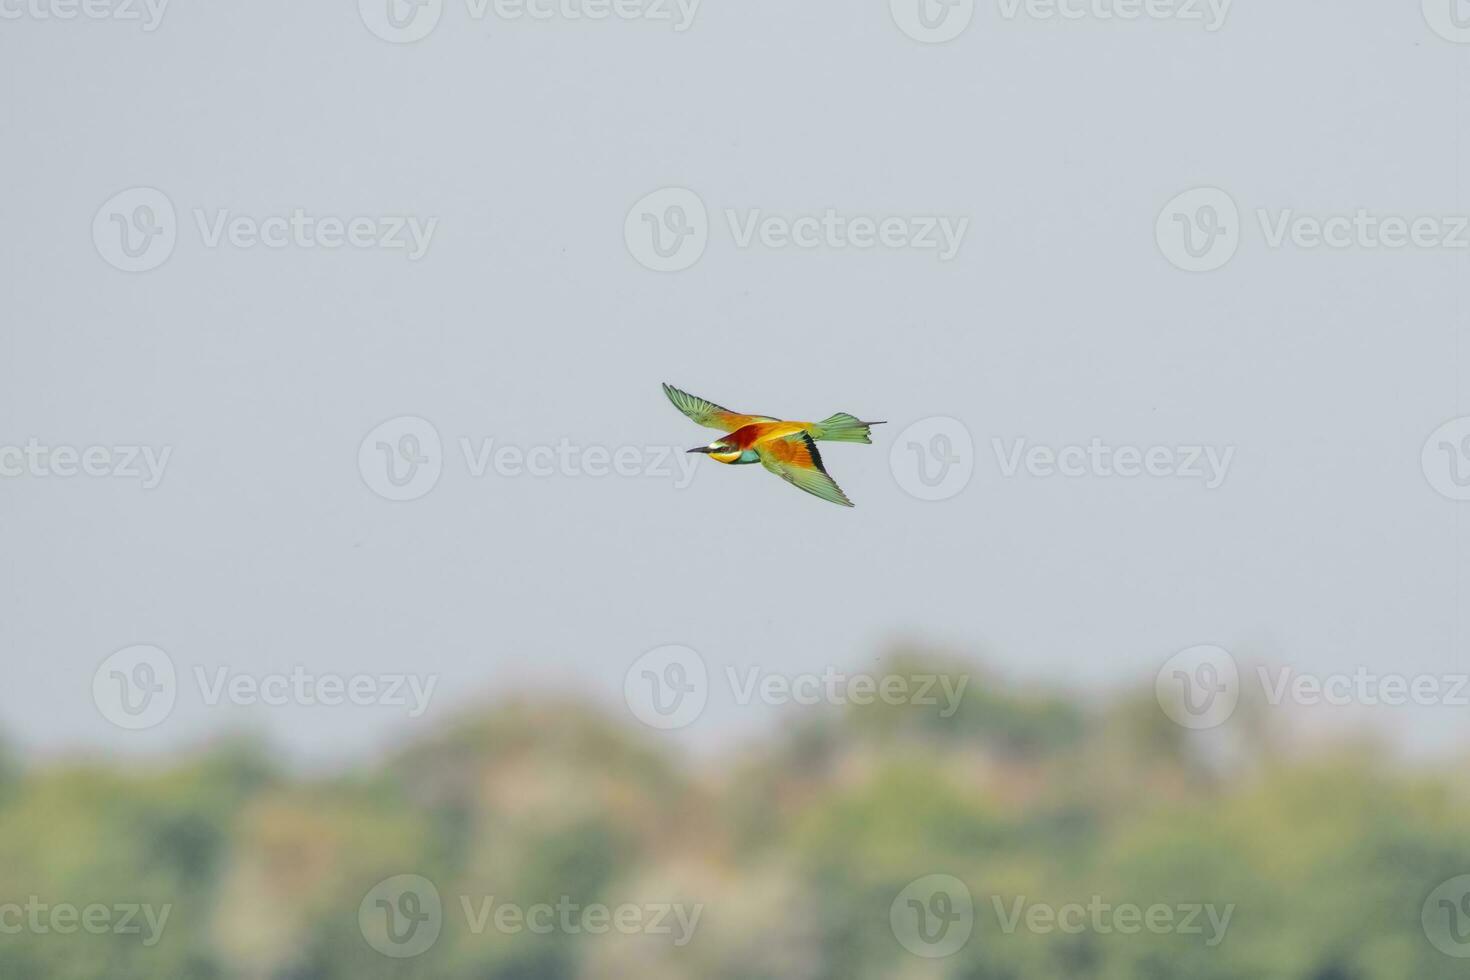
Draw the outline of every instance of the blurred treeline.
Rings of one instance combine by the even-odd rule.
[[[765,978],[1286,978],[1297,980],[1419,980],[1470,975],[1470,960],[1452,960],[1429,944],[1419,918],[1426,895],[1442,880],[1470,870],[1470,807],[1459,772],[1405,767],[1368,742],[1289,753],[1260,715],[1244,708],[1221,731],[1193,734],[1169,723],[1148,691],[1100,706],[1053,693],[999,688],[971,664],[898,651],[877,672],[970,674],[961,709],[944,719],[933,706],[795,709],[771,737],[715,759],[684,756],[677,733],[653,733],[626,715],[573,700],[508,701],[462,717],[382,762],[331,779],[294,774],[253,742],[223,742],[167,767],[83,762],[0,766],[0,901],[133,902],[174,906],[160,942],[146,948],[136,936],[0,934],[0,977],[75,980],[340,980],[391,977],[455,980]],[[514,902],[703,903],[694,941],[676,949],[667,936],[472,933],[459,911],[460,894]],[[1234,903],[1228,936],[1212,949],[1198,935],[1002,933],[990,908],[992,894],[1039,902]],[[963,879],[976,898],[976,931],[958,954],[933,961],[906,953],[889,928],[889,904],[911,879],[939,871]],[[406,872],[433,880],[444,899],[444,930],[434,947],[412,959],[389,959],[369,947],[358,927],[358,905],[376,881]]]

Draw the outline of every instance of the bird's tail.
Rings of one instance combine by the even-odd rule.
[[[847,413],[839,412],[813,425],[810,435],[817,440],[871,444],[870,427],[884,422],[864,422]]]

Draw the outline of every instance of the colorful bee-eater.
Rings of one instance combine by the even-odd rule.
[[[846,507],[854,506],[826,471],[815,442],[819,440],[871,444],[870,427],[882,422],[864,422],[849,414],[839,412],[818,423],[779,420],[771,417],[736,413],[664,383],[663,390],[675,407],[699,425],[720,430],[726,434],[708,445],[687,450],[691,453],[703,453],[724,464],[746,464],[759,462],[767,469],[803,491]]]

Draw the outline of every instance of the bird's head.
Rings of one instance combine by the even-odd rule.
[[[699,453],[708,455],[713,459],[722,463],[734,463],[741,457],[742,451],[737,447],[733,446],[722,440],[718,440],[706,446],[696,447],[687,451],[689,453]]]

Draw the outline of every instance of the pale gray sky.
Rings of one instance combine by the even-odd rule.
[[[1416,5],[1234,3],[1217,31],[1198,21],[1069,19],[981,0],[965,32],[941,45],[907,37],[884,2],[703,2],[686,31],[654,20],[510,20],[447,0],[435,30],[414,44],[380,40],[353,3],[170,4],[153,32],[125,20],[38,20],[49,0],[0,0],[0,63],[6,82],[0,204],[0,445],[170,447],[163,480],[23,475],[0,479],[0,730],[29,750],[155,751],[242,726],[267,731],[308,758],[358,753],[475,700],[535,684],[568,682],[618,706],[628,665],[651,647],[684,643],[710,664],[790,672],[869,668],[888,642],[907,635],[982,654],[1007,675],[1095,689],[1146,683],[1174,651],[1208,642],[1319,674],[1356,669],[1439,676],[1470,670],[1463,607],[1470,505],[1437,493],[1420,460],[1429,433],[1469,411],[1463,249],[1270,246],[1270,223],[1294,215],[1434,216],[1449,235],[1463,213],[1470,47],[1439,36]],[[701,458],[688,488],[657,476],[473,476],[459,444],[688,447],[710,440],[663,399],[662,380],[740,410],[816,420],[838,410],[890,421],[873,444],[824,447],[828,467],[858,506],[849,511],[800,494],[755,466],[728,470]],[[299,666],[318,674],[437,674],[439,684],[423,721],[393,707],[207,706],[193,669],[259,676]],[[959,251],[739,246],[725,210],[791,219],[832,209],[845,217],[970,219]],[[1220,487],[1193,478],[1005,475],[991,443],[1084,447],[1095,437],[1108,446],[1235,447]],[[437,219],[426,251],[208,245],[219,211],[260,222],[300,210],[313,217]],[[144,731],[121,731],[92,702],[93,673],[110,653],[138,643],[165,649],[182,677],[168,720]],[[439,483],[419,500],[385,501],[359,473],[358,446],[378,424],[404,415],[428,419],[443,440]],[[1181,272],[1156,241],[1156,218],[1176,194],[1219,187],[1239,206],[1239,251],[1214,272]],[[904,490],[889,451],[906,426],[937,415],[961,420],[974,441],[974,479],[955,497],[926,503]],[[119,272],[94,241],[94,217],[115,194],[137,186],[162,190],[177,212],[174,252],[152,271]],[[690,269],[650,272],[624,239],[630,207],[666,187],[692,189],[709,212],[708,247]],[[669,737],[704,745],[769,724],[779,709],[738,705],[717,682],[701,719]],[[1470,735],[1470,707],[1381,711],[1383,723],[1429,744]]]

